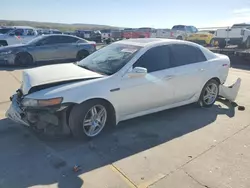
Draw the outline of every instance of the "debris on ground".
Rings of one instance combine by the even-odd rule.
[[[245,109],[245,107],[243,106],[238,106],[238,110],[240,111],[244,111]]]
[[[73,168],[74,173],[75,172],[79,172],[81,169],[82,168],[78,165],[75,165]]]

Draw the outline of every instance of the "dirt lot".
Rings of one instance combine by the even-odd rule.
[[[0,73],[0,87],[3,88],[0,95],[0,188],[44,187],[77,188],[81,187],[94,188],[120,188],[135,187],[142,188],[146,187],[155,188],[249,188],[250,184],[250,108],[250,72],[247,65],[238,65],[230,70],[229,82],[234,81],[238,77],[242,77],[242,86],[236,102],[246,107],[246,111],[240,111],[234,106],[220,100],[210,109],[199,108],[195,105],[190,105],[162,112],[120,123],[118,127],[91,141],[85,142],[75,141],[70,138],[48,140],[36,136],[33,132],[22,126],[5,119],[4,114],[9,105],[9,96],[19,87],[21,79],[21,71],[3,67]],[[79,172],[73,172],[74,165],[80,165],[81,169]]]

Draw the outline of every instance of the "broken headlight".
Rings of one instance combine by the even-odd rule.
[[[61,97],[57,98],[49,99],[36,99],[24,98],[22,101],[22,106],[29,107],[44,107],[57,105],[61,104],[61,103],[63,100],[63,98]]]

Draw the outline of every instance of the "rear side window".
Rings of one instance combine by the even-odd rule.
[[[142,67],[147,68],[148,72],[148,73],[163,70],[169,68],[170,68],[170,58],[171,58],[170,54],[170,50],[168,46],[157,46],[159,47],[155,47],[149,50],[139,58],[137,62],[132,66],[135,67]]]
[[[200,49],[189,45],[179,44],[174,44],[170,46],[171,50],[172,58],[172,66],[174,67],[186,65],[201,62],[206,61],[206,58],[203,53]]]
[[[60,43],[76,43],[79,39],[74,37],[66,36],[60,36]]]

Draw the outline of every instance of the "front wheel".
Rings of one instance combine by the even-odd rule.
[[[198,104],[202,107],[211,107],[215,102],[219,94],[219,84],[216,80],[212,79],[213,80],[208,81],[203,88],[199,99]]]
[[[78,52],[76,58],[77,61],[80,61],[89,55],[89,54],[86,50],[82,50]]]
[[[25,53],[20,53],[16,55],[15,60],[15,65],[22,66],[28,66],[33,64],[33,60],[32,56],[28,53],[27,53],[23,52]]]
[[[73,108],[70,114],[69,121],[69,125],[71,130],[74,137],[79,139],[86,138],[91,138],[96,136],[99,135],[106,125],[108,121],[109,116],[108,111],[108,109],[105,104],[100,101],[96,100],[98,101],[89,101],[76,106]]]

